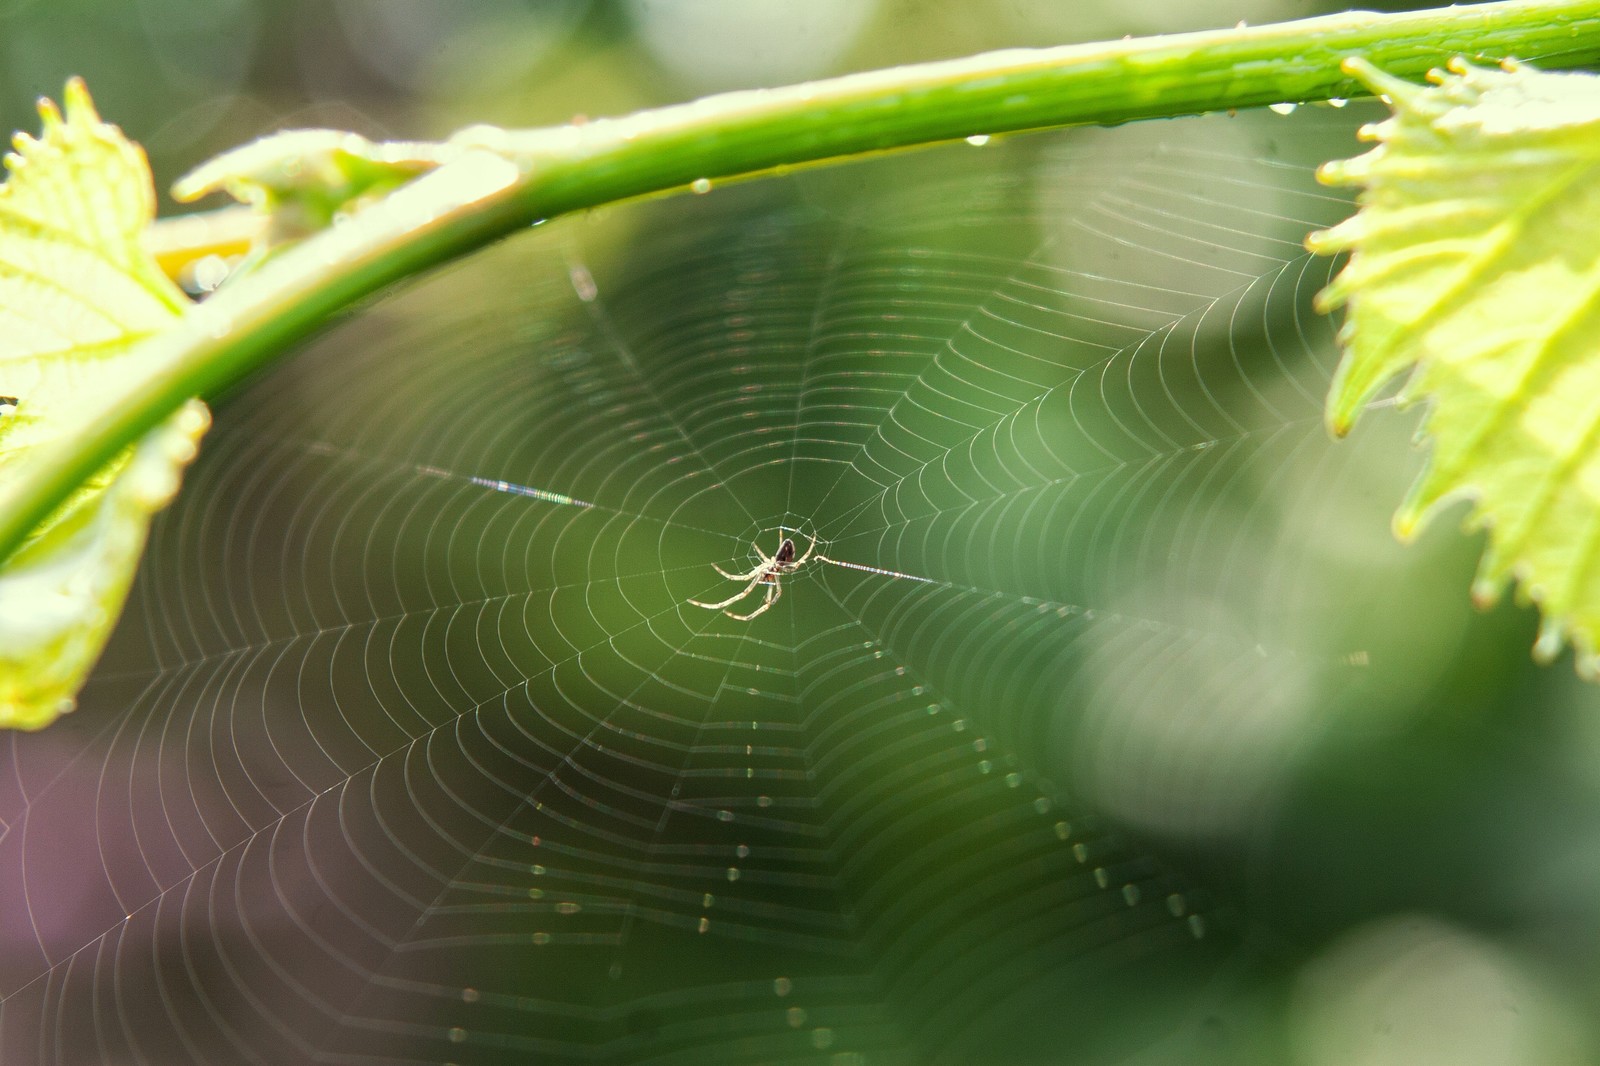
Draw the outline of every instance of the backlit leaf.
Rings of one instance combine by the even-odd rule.
[[[68,84],[63,109],[42,101],[43,136],[18,135],[5,162],[9,177],[0,190],[0,417],[0,503],[41,445],[75,433],[150,370],[138,344],[172,326],[189,304],[140,243],[154,213],[154,191],[144,154],[114,127],[101,121],[81,81]],[[209,417],[194,403],[85,485],[0,570],[0,726],[37,728],[69,708],[121,610],[143,544],[150,515],[174,493],[180,467],[191,458]]]
[[[1430,403],[1422,431],[1432,445],[1428,466],[1394,519],[1398,535],[1410,538],[1446,500],[1472,499],[1470,524],[1490,529],[1473,596],[1489,603],[1512,578],[1544,614],[1536,653],[1551,658],[1570,637],[1584,673],[1596,674],[1600,605],[1600,240],[1600,77],[1539,72],[1514,63],[1488,70],[1457,61],[1429,87],[1412,86],[1353,59],[1345,68],[1390,101],[1394,115],[1363,133],[1378,146],[1358,158],[1324,167],[1325,182],[1363,187],[1359,214],[1307,243],[1316,252],[1351,251],[1349,264],[1320,298],[1325,309],[1347,304],[1345,355],[1328,398],[1327,417],[1333,431],[1343,435],[1383,384],[1409,370],[1401,401]]]

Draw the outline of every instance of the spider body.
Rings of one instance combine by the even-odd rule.
[[[774,555],[769,556],[757,546],[753,546],[761,561],[750,570],[743,573],[731,573],[713,563],[714,569],[726,579],[746,583],[738,593],[720,602],[710,603],[694,600],[689,601],[692,605],[713,610],[724,610],[752,593],[759,584],[767,586],[763,602],[747,614],[739,614],[729,610],[723,611],[731,618],[742,621],[751,620],[768,610],[781,595],[781,577],[795,572],[812,557],[816,546],[815,538],[811,538],[806,552],[797,558],[797,548],[792,538],[785,537]]]

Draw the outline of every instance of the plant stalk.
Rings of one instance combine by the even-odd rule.
[[[194,396],[212,396],[232,387],[361,299],[403,279],[566,212],[714,180],[978,135],[1195,114],[1210,111],[1361,95],[1363,89],[1340,69],[1341,59],[1356,54],[1393,74],[1415,80],[1456,54],[1483,62],[1513,56],[1552,68],[1600,63],[1600,0],[1506,0],[1502,2],[1395,14],[1351,13],[1269,25],[1053,48],[1009,50],[780,88],[739,92],[582,125],[516,132],[479,128],[457,136],[460,155],[341,225],[292,247],[183,317],[171,333],[152,340],[152,375],[72,438],[43,449],[0,502],[0,564],[87,478]]]

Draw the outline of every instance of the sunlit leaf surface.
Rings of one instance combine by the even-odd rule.
[[[0,502],[37,447],[75,432],[126,388],[138,370],[137,344],[173,323],[187,302],[139,243],[154,212],[154,195],[144,155],[114,127],[101,122],[81,81],[67,87],[64,115],[52,102],[42,102],[43,137],[18,136],[6,164],[10,177],[0,193]],[[39,727],[68,709],[120,611],[142,547],[149,517],[175,490],[177,469],[190,459],[208,420],[203,408],[193,404],[124,458],[92,480],[0,571],[0,726]]]
[[[1431,87],[1417,87],[1353,62],[1350,69],[1390,99],[1395,114],[1367,132],[1379,145],[1357,159],[1323,168],[1325,181],[1364,186],[1359,214],[1309,242],[1317,252],[1353,251],[1349,265],[1321,297],[1324,307],[1348,304],[1345,357],[1328,398],[1328,423],[1342,435],[1386,381],[1410,371],[1402,400],[1432,402],[1423,430],[1431,443],[1430,462],[1394,521],[1401,535],[1409,538],[1444,501],[1463,496],[1473,499],[1472,523],[1491,530],[1473,595],[1490,602],[1512,578],[1545,612],[1536,652],[1552,657],[1570,636],[1585,674],[1596,672],[1600,607],[1600,240],[1600,79],[1584,74],[1548,74],[1512,64],[1498,71],[1457,63]]]

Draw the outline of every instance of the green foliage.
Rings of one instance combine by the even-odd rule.
[[[143,248],[140,240],[154,213],[154,194],[145,158],[116,128],[101,122],[81,81],[67,85],[64,115],[51,101],[42,102],[43,137],[18,136],[5,164],[11,176],[0,191],[0,392],[8,401],[0,418],[0,506],[37,449],[77,433],[144,372],[136,346],[164,330],[181,316],[188,302]],[[83,486],[40,527],[0,573],[0,726],[39,727],[68,709],[119,613],[142,548],[149,516],[174,493],[177,475],[209,421],[203,407],[192,403]]]
[[[1596,637],[1600,627],[1600,375],[1600,248],[1591,237],[1600,226],[1600,80],[1591,75],[1546,73],[1509,63],[1499,71],[1456,62],[1429,87],[1414,86],[1352,59],[1345,67],[1391,101],[1394,116],[1366,131],[1379,146],[1359,158],[1323,168],[1324,181],[1364,187],[1358,215],[1307,242],[1315,252],[1352,251],[1350,263],[1321,297],[1325,308],[1348,305],[1345,354],[1328,399],[1327,418],[1334,433],[1344,434],[1383,384],[1409,370],[1403,402],[1432,401],[1423,430],[1433,445],[1430,463],[1395,518],[1398,535],[1410,538],[1447,500],[1472,498],[1471,524],[1491,530],[1473,596],[1491,602],[1512,577],[1545,614],[1536,653],[1552,657],[1570,636],[1587,676],[1600,668]]]

